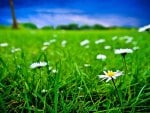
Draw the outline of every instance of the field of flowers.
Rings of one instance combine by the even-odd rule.
[[[65,31],[63,30],[59,31],[55,30],[51,31],[45,30],[0,30],[0,113],[7,113],[9,112],[16,113],[32,112],[62,113],[124,113],[128,112],[133,113],[145,112],[146,113],[150,112],[150,37],[150,33],[146,32],[139,32],[135,30],[118,30],[86,31]]]

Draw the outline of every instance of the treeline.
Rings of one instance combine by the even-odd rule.
[[[79,25],[75,23],[71,23],[66,25],[60,25],[53,27],[55,26],[52,26],[48,25],[50,26],[45,26],[41,28],[38,28],[35,24],[31,23],[20,23],[19,25],[19,29],[36,29],[51,30],[104,30],[108,29],[106,30],[111,29],[131,29],[131,27],[120,27],[116,26],[106,27],[102,25],[98,24],[90,25],[86,24],[82,25]],[[6,29],[11,27],[9,26],[0,25],[0,29]]]
[[[50,26],[45,26],[41,28],[38,28],[35,24],[31,23],[21,23],[23,24],[19,24],[24,28],[31,29],[36,29],[51,30],[100,30],[111,29],[122,28],[126,28],[124,27],[120,27],[114,26],[110,27],[106,27],[99,24],[90,25],[84,24],[86,25],[79,25],[75,23],[71,23],[66,25],[59,25],[55,27],[53,26],[48,25]]]

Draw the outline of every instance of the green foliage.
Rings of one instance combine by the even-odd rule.
[[[50,30],[54,29],[53,26],[45,26],[40,29],[46,30]]]
[[[64,30],[78,30],[79,29],[78,24],[72,23],[71,23],[67,25],[59,25],[55,28],[59,30],[61,29]]]
[[[21,26],[25,27],[23,28],[32,29],[37,29],[37,26],[35,24],[31,23],[22,23]]]
[[[99,24],[96,24],[92,26],[92,29],[96,30],[105,29],[107,28]]]
[[[15,112],[23,113],[26,112],[64,113],[87,113],[91,112],[100,113],[124,113],[128,112],[133,113],[144,112],[146,113],[150,111],[150,87],[150,56],[149,54],[150,48],[149,44],[150,40],[150,34],[146,32],[142,33],[138,33],[135,29],[131,30],[124,30],[120,29],[114,30],[87,30],[82,31],[62,30],[21,30],[23,29],[15,30],[9,30],[11,29],[4,30],[0,29],[0,43],[6,42],[10,45],[6,47],[0,47],[0,112],[4,113]],[[116,95],[116,90],[114,89],[112,81],[107,83],[99,79],[97,75],[103,74],[103,70],[111,70],[115,71],[118,70],[125,71],[123,66],[122,57],[114,54],[114,49],[119,48],[132,48],[139,45],[140,49],[135,51],[131,54],[127,54],[126,59],[127,69],[127,73],[119,77],[114,81],[118,90],[120,101]],[[29,66],[34,62],[38,62],[43,60],[49,64],[44,67],[33,69]],[[105,61],[97,60],[96,57],[97,54],[104,54],[108,57]],[[80,42],[86,39],[90,41],[88,49],[86,46],[80,46]],[[124,36],[133,36],[133,41],[129,43],[126,43],[126,39],[120,38]],[[45,51],[41,50],[44,42],[51,42]],[[95,41],[100,39],[101,38],[107,40],[103,43],[95,44]],[[21,48],[21,50],[14,53],[10,51],[14,48]],[[66,39],[67,43],[65,47],[60,44]],[[107,50],[103,48],[106,45],[110,45],[111,49]],[[85,67],[84,64],[90,64],[90,67]],[[115,36],[119,37],[114,40],[111,39]]]
[[[86,24],[85,25],[81,25],[80,28],[82,30],[90,30],[91,28],[91,26]]]

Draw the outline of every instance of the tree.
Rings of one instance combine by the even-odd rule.
[[[52,26],[45,26],[40,29],[47,30],[51,30],[55,28]]]
[[[59,25],[55,28],[58,30],[68,30],[68,28],[69,30],[68,25]]]
[[[79,28],[78,24],[74,23],[70,23],[68,26],[68,29],[71,30],[78,30]]]
[[[32,23],[23,23],[21,24],[24,28],[31,29],[38,29],[36,25]]]
[[[92,26],[92,29],[98,30],[101,29],[105,29],[107,28],[99,24],[96,24]]]
[[[14,7],[13,0],[9,0],[10,7],[11,11],[13,24],[12,25],[13,28],[16,29],[18,28],[17,20],[16,19]]]
[[[85,24],[85,25],[80,26],[80,29],[83,30],[88,30],[92,29],[90,25]]]

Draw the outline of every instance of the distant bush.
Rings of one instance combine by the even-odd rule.
[[[23,23],[21,24],[24,28],[31,29],[38,29],[36,25],[32,23]]]
[[[63,30],[68,30],[69,29],[67,25],[59,25],[55,28],[58,30],[65,29]]]
[[[2,25],[0,25],[0,29],[5,29],[10,28],[10,26]]]
[[[96,30],[103,29],[107,29],[107,28],[99,24],[96,24],[91,27],[91,28]]]
[[[81,25],[80,28],[80,30],[87,30],[92,29],[91,26],[90,26],[86,24],[85,25]]]
[[[55,28],[52,26],[45,26],[40,29],[47,30],[51,30]]]
[[[59,30],[61,29],[68,30],[78,30],[79,28],[78,24],[74,23],[71,23],[67,25],[59,25],[55,28]]]
[[[72,23],[68,25],[68,29],[73,30],[78,30],[79,28],[78,24],[74,23]]]

